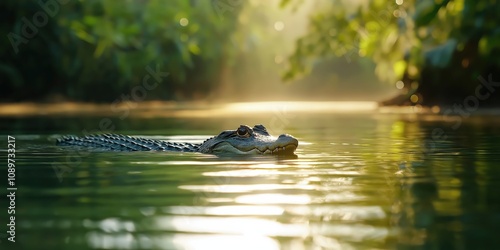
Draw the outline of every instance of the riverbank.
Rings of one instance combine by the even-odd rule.
[[[458,116],[467,117],[473,115],[500,115],[500,108],[489,108],[470,110],[461,110],[454,107],[448,107],[398,106],[380,106],[375,102],[348,102],[344,101],[336,102],[293,101],[263,102],[212,103],[204,102],[183,102],[161,101],[147,101],[143,102],[121,102],[100,104],[96,103],[70,102],[48,103],[25,102],[17,103],[0,103],[0,117],[48,116],[114,116],[121,117],[125,116],[146,117],[197,117],[230,116],[251,113],[282,113],[286,112],[301,113],[313,112],[330,113],[347,113],[351,112],[391,114],[416,114],[440,116]]]
[[[32,102],[14,103],[6,103],[0,104],[0,116],[33,116],[60,115],[119,116],[130,115],[142,117],[152,116],[169,117],[198,117],[221,116],[248,113],[289,112],[289,111],[300,112],[308,112],[312,111],[321,112],[350,112],[354,111],[365,112],[370,112],[376,110],[377,106],[376,102],[255,102],[221,103],[217,104],[204,102],[175,102],[153,101],[146,101],[144,102],[126,102],[102,104],[90,103],[69,102],[51,103],[36,103]]]

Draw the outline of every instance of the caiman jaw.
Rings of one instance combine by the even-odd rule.
[[[267,154],[293,154],[296,149],[298,146],[298,140],[294,138],[294,137],[287,134],[281,134],[274,143],[278,145],[273,147],[272,145],[263,151],[261,150],[262,153]]]
[[[290,144],[283,146],[271,147],[267,147],[259,149],[258,147],[254,147],[250,149],[240,149],[226,142],[220,142],[216,147],[213,152],[217,154],[222,152],[222,154],[226,153],[247,154],[245,155],[254,154],[263,154],[284,155],[288,155],[293,154],[297,147],[297,144]]]
[[[280,155],[293,154],[298,146],[298,140],[291,136],[286,134],[282,134],[278,138],[267,135],[263,136],[255,136],[252,138],[247,138],[248,141],[243,142],[245,139],[233,141],[223,141],[216,144],[213,148],[212,152],[216,153],[225,153],[248,154],[271,154]]]
[[[289,135],[280,135],[277,140],[266,147],[256,148],[261,154],[293,154],[296,149],[298,146],[298,140],[293,137]]]
[[[279,154],[277,155],[286,154],[293,154],[297,147],[297,145],[290,144],[282,147],[277,147],[273,149],[269,148],[267,149],[263,152],[261,151],[262,154]]]

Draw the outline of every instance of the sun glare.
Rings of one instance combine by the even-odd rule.
[[[279,110],[286,109],[287,111],[306,112],[341,112],[364,111],[371,111],[377,109],[377,104],[374,102],[306,102],[299,101],[295,102],[292,101],[288,102],[247,102],[233,103],[226,105],[226,110],[229,112],[272,112],[278,109]]]

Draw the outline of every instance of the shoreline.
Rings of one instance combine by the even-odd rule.
[[[37,102],[0,103],[0,117],[56,116],[119,116],[126,112],[133,116],[146,117],[196,117],[227,116],[250,113],[271,113],[279,111],[298,113],[350,113],[387,114],[417,115],[448,116],[500,115],[500,108],[479,108],[475,110],[457,110],[453,106],[445,107],[401,106],[380,106],[377,102],[349,101],[292,101],[258,102],[211,103],[198,101],[188,102],[160,101],[146,101],[141,102],[98,103],[74,102],[43,103]]]

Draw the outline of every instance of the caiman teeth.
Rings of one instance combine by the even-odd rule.
[[[279,153],[286,150],[286,147],[277,147],[273,149],[268,149],[265,151],[270,151],[271,154],[274,154]]]
[[[282,154],[282,153],[287,151],[287,147],[290,146],[294,146],[292,145],[288,145],[286,146],[278,146],[274,148],[267,148],[267,147],[263,149],[262,150],[257,148],[260,153],[263,154]]]

